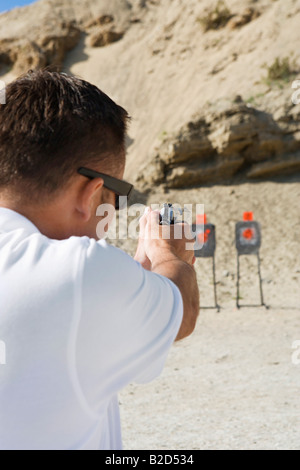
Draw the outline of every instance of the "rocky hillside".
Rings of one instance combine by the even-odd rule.
[[[94,2],[85,0],[81,1],[63,0],[42,0],[25,8],[17,8],[0,16],[0,63],[2,74],[9,71],[15,76],[31,68],[40,68],[50,66],[62,69],[66,54],[76,46],[83,35],[88,36],[88,41],[91,47],[104,46],[122,38],[129,23],[131,8],[129,3],[116,0],[102,0]]]
[[[300,106],[291,103],[293,81],[300,78],[299,38],[300,0],[212,0],[73,0],[40,0],[35,4],[0,15],[0,72],[2,80],[8,81],[30,68],[53,65],[66,72],[76,74],[96,84],[126,108],[133,118],[129,136],[127,176],[142,188],[160,184],[177,188],[209,183],[217,183],[238,178],[255,179],[300,172]]]
[[[237,96],[234,100],[218,100],[212,104],[207,105],[190,121],[177,132],[163,140],[162,144],[154,151],[150,160],[140,172],[137,180],[145,185],[164,184],[168,187],[178,188],[210,183],[218,183],[231,180],[236,176],[243,176],[250,180],[266,178],[293,173],[300,171],[300,108],[290,104],[285,105],[273,115],[258,109],[242,101],[241,97]]]

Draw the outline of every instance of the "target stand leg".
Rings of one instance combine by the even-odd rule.
[[[267,310],[270,307],[266,305],[264,301],[263,288],[262,278],[261,273],[261,264],[260,260],[259,253],[257,253],[258,269],[259,282],[260,296],[261,304],[259,305],[240,305],[240,278],[241,280],[240,271],[240,258],[238,253],[237,258],[237,290],[236,305],[238,309],[241,309],[241,307],[255,307],[264,306]]]
[[[239,298],[240,300],[240,265],[239,254],[237,254],[237,287],[236,304],[237,308],[240,309]]]
[[[217,300],[217,290],[216,275],[215,258],[215,256],[212,257],[213,271],[213,278],[214,288],[214,292],[215,308],[216,308],[219,313],[220,311],[220,307]]]
[[[215,259],[216,258],[212,257],[212,265],[213,275],[214,293],[214,301],[215,305],[213,306],[200,306],[200,310],[206,310],[217,309],[218,314],[219,313],[221,308],[217,300],[217,291],[216,274],[215,263]]]
[[[263,285],[261,273],[261,263],[260,259],[259,252],[257,254],[258,268],[259,284],[260,292],[261,302],[261,306],[263,306],[267,309],[269,309],[269,306],[266,305],[264,301],[263,289]]]

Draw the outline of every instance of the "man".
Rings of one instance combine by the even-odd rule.
[[[135,259],[102,240],[97,241],[96,231],[100,218],[96,215],[99,204],[112,204],[118,209],[120,195],[127,196],[133,188],[122,180],[125,166],[125,136],[128,119],[127,112],[94,86],[77,78],[48,71],[30,72],[8,85],[6,91],[6,104],[0,107],[0,337],[6,345],[6,365],[0,367],[0,449],[122,449],[117,393],[130,382],[147,383],[160,374],[173,341],[184,338],[193,331],[199,309],[199,299],[192,252],[185,249],[186,238],[165,240],[158,224],[158,214],[148,209],[141,220],[140,238]]]

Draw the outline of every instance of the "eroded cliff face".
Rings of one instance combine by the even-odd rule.
[[[238,175],[251,179],[257,179],[289,174],[300,170],[300,108],[295,107],[292,103],[277,109],[275,115],[258,109],[242,101],[239,96],[232,100],[220,100],[207,106],[189,122],[172,135],[164,139],[163,143],[152,154],[150,158],[151,164],[142,169],[137,180],[146,185],[160,184],[164,183],[169,187],[177,188],[193,186],[200,184],[218,183],[233,178]]]
[[[10,80],[30,69],[51,66],[68,73],[73,73],[97,85],[128,110],[133,119],[129,132],[128,163],[126,176],[142,188],[160,184],[176,188],[205,184],[213,184],[242,177],[251,180],[299,172],[300,133],[299,128],[300,106],[291,103],[293,81],[300,77],[300,58],[295,46],[299,41],[300,0],[261,0],[191,1],[175,0],[40,0],[28,7],[15,9],[0,16],[0,76],[2,80]]]
[[[4,73],[9,70],[16,75],[22,74],[30,68],[34,69],[50,66],[61,71],[67,53],[77,45],[82,35],[87,37],[92,47],[103,47],[122,38],[129,26],[131,15],[133,15],[133,6],[125,0],[104,0],[98,1],[85,0],[81,1],[61,0],[42,0],[25,8],[18,8],[0,15],[0,72]]]
[[[1,49],[0,61],[1,65],[13,69],[14,73],[21,74],[30,69],[42,68],[51,65],[59,69],[61,69],[66,53],[77,45],[80,37],[81,31],[75,23],[62,21],[55,24],[55,30],[44,31],[43,35],[32,38],[18,38],[14,40],[4,39],[0,41],[0,51]]]

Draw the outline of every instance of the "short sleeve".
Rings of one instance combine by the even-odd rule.
[[[183,303],[179,289],[172,281],[160,275],[144,270],[141,265],[123,251],[108,244],[104,241],[89,240],[84,259],[82,278],[82,308],[77,337],[76,360],[79,381],[86,398],[93,407],[117,393],[131,382],[146,383],[157,377],[162,371],[170,348],[178,333],[183,318]]]

